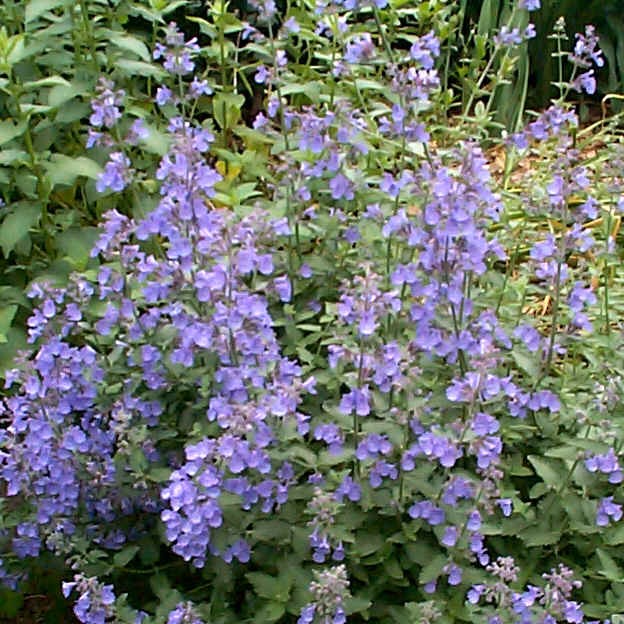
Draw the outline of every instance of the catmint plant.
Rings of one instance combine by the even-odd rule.
[[[5,376],[0,444],[0,475],[12,513],[0,535],[14,556],[0,574],[10,582],[22,561],[50,550],[71,569],[63,589],[82,623],[141,622],[160,624],[255,621],[339,624],[349,621],[578,623],[613,616],[619,583],[617,546],[622,515],[619,420],[604,428],[605,413],[619,415],[617,393],[605,385],[596,398],[597,377],[583,346],[596,331],[598,297],[590,279],[596,238],[587,225],[602,209],[594,190],[595,170],[576,146],[578,119],[570,107],[559,101],[505,142],[513,158],[543,158],[534,180],[510,191],[495,174],[469,118],[463,138],[436,124],[441,82],[437,68],[442,41],[434,31],[410,33],[400,46],[386,24],[402,27],[402,12],[383,3],[318,3],[314,16],[289,7],[280,25],[274,3],[253,3],[253,25],[233,28],[244,64],[235,73],[263,101],[249,128],[241,124],[234,84],[218,84],[204,64],[234,43],[198,20],[211,45],[168,24],[152,55],[167,76],[141,111],[110,79],[102,79],[93,103],[87,142],[107,154],[96,190],[129,199],[152,188],[152,209],[129,216],[114,208],[106,212],[86,270],[73,274],[66,286],[40,281],[29,288],[37,307],[27,322],[30,346]],[[572,60],[579,66],[601,58],[591,29],[578,39]],[[531,36],[511,23],[492,42],[497,54]],[[145,156],[155,126],[163,137],[160,161],[153,167]],[[594,571],[579,564],[579,556],[595,558]],[[540,3],[525,1],[515,10],[536,11]],[[477,83],[471,102],[483,96]]]

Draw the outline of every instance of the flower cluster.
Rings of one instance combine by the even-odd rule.
[[[314,601],[305,606],[302,610],[298,620],[298,624],[311,624],[315,622],[322,624],[343,624],[347,621],[343,604],[345,599],[349,597],[349,583],[344,565],[339,565],[322,572],[315,572],[315,580],[311,583],[310,588]]]
[[[95,578],[88,578],[82,575],[75,575],[74,580],[70,582],[63,582],[63,593],[65,597],[76,591],[79,595],[74,607],[74,612],[79,621],[85,624],[104,624],[108,621],[110,622],[114,612],[115,596],[112,585],[104,585]]]

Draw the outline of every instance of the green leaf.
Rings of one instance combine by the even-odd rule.
[[[163,483],[169,480],[171,473],[171,469],[162,467],[154,467],[156,468],[151,468],[147,476],[152,481],[158,483]]]
[[[8,119],[7,120],[0,122],[0,146],[12,140],[17,137],[22,135],[25,130],[27,125],[26,120],[15,124],[12,120]]]
[[[525,372],[531,378],[538,378],[539,370],[540,365],[538,359],[532,356],[515,350],[512,351],[512,355],[518,367]]]
[[[36,19],[45,13],[66,4],[67,0],[30,0],[25,10],[25,23],[27,24]]]
[[[80,269],[84,270],[90,258],[91,251],[99,235],[99,229],[92,227],[85,227],[83,228],[71,228],[59,234],[56,239],[58,249],[62,253]]]
[[[171,594],[172,590],[170,582],[168,578],[164,573],[158,573],[150,577],[149,582],[150,587],[152,591],[161,601],[166,599],[169,594]]]
[[[157,79],[163,79],[167,74],[162,68],[154,64],[141,61],[137,61],[126,59],[118,59],[115,64],[116,68],[121,70],[124,74],[130,78],[135,78],[137,75],[142,76],[150,76]]]
[[[26,335],[23,329],[20,327],[11,326],[6,335],[6,343],[0,343],[0,376],[4,376],[4,371],[14,366],[15,358],[18,351],[26,349],[28,345]]]
[[[542,526],[532,527],[525,530],[520,534],[520,538],[522,539],[526,546],[539,546],[555,544],[559,542],[561,538],[561,531],[545,530]]]
[[[144,42],[130,35],[123,35],[109,31],[108,38],[111,43],[122,50],[130,52],[138,56],[142,60],[148,63],[151,61],[151,56],[149,51]]]
[[[129,545],[125,547],[119,552],[115,554],[113,558],[113,562],[116,567],[122,568],[128,564],[135,556],[139,551],[139,546],[135,544],[133,545]]]
[[[199,25],[200,32],[205,35],[209,37],[215,39],[218,35],[218,31],[216,27],[208,21],[202,18],[193,16],[186,17],[186,19]]]
[[[419,583],[424,584],[428,583],[438,578],[448,561],[447,557],[443,555],[437,555],[428,563],[422,568],[419,577]]]
[[[357,596],[353,596],[346,599],[344,603],[344,607],[346,615],[350,615],[356,613],[362,612],[367,610],[372,604],[371,600],[363,597]]]
[[[83,92],[83,88],[77,85],[71,83],[67,85],[57,85],[50,89],[47,102],[50,107],[57,108],[69,101]]]
[[[4,618],[10,618],[12,619],[16,617],[23,606],[24,602],[24,594],[4,588],[0,588],[0,615]]]
[[[0,308],[0,343],[8,343],[8,340],[7,336],[18,307],[17,305],[11,305]]]
[[[168,150],[170,143],[167,135],[157,130],[155,127],[145,124],[148,132],[148,136],[142,140],[142,146],[150,153],[160,156],[164,156]]]
[[[274,622],[282,618],[286,610],[284,603],[276,601],[269,601],[271,602],[264,603],[260,609],[254,614],[254,621],[265,623]]]
[[[361,557],[365,557],[374,553],[381,549],[385,545],[386,541],[384,536],[378,533],[369,533],[361,532],[363,533],[358,533],[356,543],[354,546],[354,553]]]
[[[141,563],[147,566],[152,566],[160,559],[160,546],[156,540],[148,538],[141,540],[139,554]]]
[[[0,226],[0,245],[6,258],[11,253],[19,241],[28,236],[30,229],[38,223],[41,216],[41,209],[39,205],[33,202],[22,201],[14,204],[13,212],[6,217]]]
[[[271,520],[259,520],[254,523],[252,532],[254,537],[259,540],[268,541],[275,541],[285,543],[289,541],[291,534],[291,528],[288,523],[277,519]]]
[[[286,575],[275,577],[259,572],[251,572],[246,574],[246,577],[252,585],[255,591],[258,596],[282,603],[287,603],[292,585],[292,576]]]
[[[23,84],[24,91],[33,90],[44,87],[56,87],[61,86],[66,87],[70,87],[71,85],[68,81],[60,76],[52,76],[44,78],[37,80],[27,82]]]
[[[33,104],[22,104],[20,107],[22,113],[27,115],[48,113],[52,110],[52,106]]]
[[[529,455],[528,459],[534,467],[536,472],[548,486],[555,488],[559,487],[564,481],[565,471],[562,462],[555,459],[543,458],[533,455]]]
[[[61,185],[72,186],[78,177],[83,176],[95,180],[97,179],[102,170],[98,163],[85,156],[71,157],[61,154],[53,154],[50,158],[50,160],[43,163],[49,177],[52,185]]]
[[[0,151],[0,165],[5,166],[19,166],[29,161],[29,157],[28,153],[22,150],[14,149],[8,149]]]
[[[216,122],[220,128],[230,128],[234,126],[240,118],[241,110],[245,100],[244,96],[238,94],[221,92],[215,95],[212,102],[213,108],[213,114]]]
[[[600,561],[601,567],[600,571],[608,580],[619,583],[624,582],[624,575],[621,569],[613,558],[605,551],[597,548],[596,553]]]

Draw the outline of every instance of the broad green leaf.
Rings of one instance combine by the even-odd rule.
[[[7,336],[18,307],[17,305],[8,305],[0,308],[0,343],[6,343],[8,340]]]
[[[139,57],[143,61],[149,63],[151,60],[150,52],[144,42],[130,35],[123,35],[116,33],[110,33],[108,37],[110,42],[115,46],[125,51],[131,52]]]
[[[368,90],[385,91],[388,87],[384,84],[376,81],[365,79],[356,79],[355,83],[358,89],[363,90]]]
[[[344,605],[345,613],[348,615],[365,611],[369,608],[372,604],[371,600],[363,597],[357,596],[353,596],[345,599]]]
[[[21,239],[27,236],[31,228],[38,223],[41,216],[41,209],[39,205],[33,202],[23,201],[13,205],[13,210],[4,220],[0,226],[0,245],[6,258]]]
[[[216,122],[220,128],[232,128],[240,118],[241,110],[245,100],[244,96],[238,94],[221,92],[215,95],[212,100],[213,110],[213,114]]]
[[[162,68],[154,64],[142,61],[137,61],[126,59],[118,59],[115,64],[116,68],[120,69],[124,74],[130,78],[133,78],[138,75],[141,76],[150,76],[157,79],[163,79],[167,74]]]
[[[26,348],[27,346],[27,340],[26,335],[23,329],[14,326],[10,327],[6,335],[6,342],[0,344],[0,376],[3,376],[6,370],[14,366],[15,356],[17,352]]]
[[[159,131],[154,127],[146,124],[146,127],[148,131],[148,136],[140,143],[144,148],[151,153],[160,156],[164,156],[169,148],[170,142],[169,138],[163,133]]]
[[[277,621],[283,616],[286,610],[284,602],[276,601],[270,601],[263,604],[255,614],[255,622],[266,622],[268,623]]]
[[[0,165],[5,166],[19,166],[25,163],[29,162],[29,157],[28,153],[22,150],[14,149],[8,149],[6,150],[0,150]]]
[[[362,532],[357,535],[356,542],[353,549],[355,554],[359,555],[361,557],[365,557],[374,553],[381,549],[386,543],[384,536],[378,533],[366,532]]]
[[[149,579],[149,584],[152,591],[156,596],[162,600],[166,599],[166,596],[172,593],[172,590],[170,582],[168,578],[164,573],[158,573],[153,575]]]
[[[122,568],[128,564],[135,556],[139,550],[139,546],[135,544],[124,547],[120,552],[115,554],[113,558],[113,562],[116,567]]]
[[[147,477],[152,481],[158,483],[163,483],[169,480],[171,473],[171,469],[167,468],[160,468],[156,467],[150,469]]]
[[[213,39],[218,36],[218,31],[216,27],[208,21],[202,18],[193,16],[188,16],[187,20],[198,24],[201,33]]]
[[[17,137],[22,135],[26,128],[28,122],[23,121],[16,124],[12,120],[8,119],[7,120],[0,122],[0,146],[8,142]]]
[[[99,164],[87,157],[81,156],[73,158],[62,154],[53,154],[50,158],[50,160],[43,163],[49,177],[52,185],[63,185],[72,186],[78,177],[83,176],[94,180],[97,179],[102,169]]]
[[[82,228],[71,228],[59,234],[56,240],[59,251],[72,261],[79,269],[85,269],[89,260],[91,251],[99,235],[99,230],[94,227],[84,227]]]
[[[288,523],[277,519],[271,520],[259,520],[254,523],[252,533],[255,538],[263,541],[270,540],[281,542],[286,542],[290,539],[291,533],[291,528]]]
[[[52,10],[65,5],[68,0],[30,0],[27,5],[25,11],[25,20],[26,24],[36,19],[45,13]]]
[[[24,83],[23,87],[25,91],[32,90],[44,87],[67,87],[71,86],[69,82],[65,79],[59,76],[51,76],[37,80]]]
[[[438,578],[442,572],[443,569],[448,562],[448,557],[440,554],[433,557],[421,570],[419,577],[419,583],[425,584]]]
[[[558,543],[561,538],[561,531],[545,530],[542,526],[532,527],[523,531],[519,536],[526,545],[527,546],[540,546],[554,544]]]
[[[562,462],[555,459],[547,458],[543,458],[533,455],[529,455],[528,459],[534,467],[536,472],[548,486],[555,488],[559,487],[563,482],[565,475],[565,468]]]
[[[539,373],[540,363],[536,358],[530,355],[514,350],[512,355],[518,367],[525,372],[531,378],[537,378]]]
[[[22,113],[27,115],[48,113],[53,110],[53,107],[45,105],[31,104],[22,104],[20,107]]]
[[[611,581],[619,583],[624,582],[624,575],[622,570],[613,558],[603,549],[597,548],[596,553],[600,561],[601,568],[599,570],[605,577]]]
[[[290,590],[292,586],[292,578],[288,575],[275,577],[259,572],[250,572],[245,575],[254,588],[255,591],[258,596],[282,603],[286,603],[289,598]]]
[[[47,102],[49,106],[57,108],[79,95],[83,92],[83,88],[77,85],[71,83],[67,85],[58,85],[53,87],[48,93],[48,98]]]

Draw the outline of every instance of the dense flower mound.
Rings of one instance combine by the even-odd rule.
[[[74,613],[85,624],[132,622],[163,624],[254,621],[342,624],[347,621],[578,624],[612,616],[620,569],[609,549],[621,542],[620,429],[604,417],[615,413],[617,378],[594,388],[595,374],[572,389],[565,375],[587,365],[582,343],[595,331],[598,296],[591,263],[614,252],[610,231],[603,251],[592,222],[614,216],[593,191],[594,172],[577,148],[578,117],[560,101],[505,141],[510,160],[549,153],[547,174],[514,195],[492,178],[485,152],[475,140],[452,141],[434,124],[441,83],[436,68],[441,42],[433,30],[406,38],[410,45],[391,47],[379,15],[387,3],[321,2],[308,35],[291,15],[274,36],[275,4],[259,3],[257,25],[238,24],[249,53],[261,54],[250,75],[266,93],[266,106],[249,127],[236,126],[235,94],[214,88],[195,66],[204,49],[170,23],[153,53],[169,77],[156,86],[151,127],[116,83],[102,78],[92,108],[87,144],[106,156],[95,190],[132,198],[157,187],[150,211],[130,217],[117,208],[107,211],[87,269],[73,274],[66,285],[35,283],[28,294],[38,303],[28,325],[31,347],[8,373],[0,410],[6,426],[0,435],[0,476],[13,519],[0,527],[14,558],[1,559],[0,580],[16,587],[24,561],[49,549],[73,569],[62,593],[76,598]],[[294,49],[303,35],[310,37],[306,54],[326,65],[330,94],[318,98],[295,81]],[[576,39],[569,89],[595,90],[592,65],[602,63],[593,29]],[[521,45],[534,30],[511,22],[494,39],[495,51]],[[532,219],[546,218],[552,227],[509,233],[519,201]],[[161,160],[150,169],[146,155],[155,125],[161,126]],[[595,552],[605,573],[593,579],[577,562]],[[353,11],[372,18],[379,31],[367,32],[347,22]],[[251,179],[232,190],[232,172],[246,157]],[[540,2],[524,0],[513,13],[537,10]],[[332,46],[332,55],[317,52],[318,41]],[[521,294],[507,287],[514,279],[523,287]],[[197,113],[208,100],[212,116]],[[527,313],[538,300],[542,314]]]

